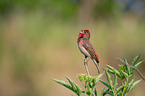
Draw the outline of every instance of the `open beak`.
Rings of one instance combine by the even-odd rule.
[[[80,34],[81,32],[81,34],[85,32],[82,30],[81,30]]]
[[[83,31],[82,29],[78,36],[78,39],[82,37],[83,35]]]

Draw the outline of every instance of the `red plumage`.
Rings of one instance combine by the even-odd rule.
[[[89,57],[90,58],[92,59],[98,70],[98,73],[100,73],[98,66],[99,60],[98,56],[96,51],[92,45],[89,41],[90,37],[90,33],[88,29],[84,30],[83,29],[81,33],[80,31],[77,41],[78,45],[78,47],[82,54],[83,53],[85,55],[85,59]]]

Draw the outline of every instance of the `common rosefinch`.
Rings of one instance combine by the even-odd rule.
[[[78,38],[77,39],[78,47],[81,52],[82,53],[83,53],[85,57],[84,62],[88,76],[89,74],[89,72],[87,67],[87,63],[89,60],[91,58],[96,66],[98,70],[98,73],[100,73],[98,66],[99,60],[97,53],[92,45],[89,41],[90,37],[90,33],[88,29],[84,30],[82,30],[79,34]],[[87,59],[88,57],[88,61]]]

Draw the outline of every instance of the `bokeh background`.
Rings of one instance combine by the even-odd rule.
[[[64,76],[68,76],[81,86],[79,81],[76,76],[79,73],[86,73],[85,68],[83,64],[84,56],[80,52],[77,46],[77,37],[81,29],[89,29],[91,33],[91,38],[90,40],[96,49],[100,59],[100,69],[102,73],[106,63],[116,68],[121,63],[116,60],[117,56],[118,57],[127,59],[130,64],[134,57],[140,54],[141,56],[140,60],[145,60],[145,0],[0,0],[0,96],[71,96],[71,94],[75,95],[74,93],[58,84],[52,81],[51,78],[54,78],[67,81]],[[145,82],[143,81],[134,88],[127,96],[144,96],[145,92]],[[92,61],[90,59],[89,64],[89,70],[92,76],[98,75],[97,71]],[[145,75],[145,62],[139,68],[143,75]],[[98,83],[97,90],[100,91],[104,86]],[[140,78],[135,71],[136,80]],[[105,75],[101,78],[105,80]]]

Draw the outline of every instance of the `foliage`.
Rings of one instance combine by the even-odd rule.
[[[106,76],[107,82],[102,80],[101,79],[102,75],[103,77],[103,73],[98,75],[99,76],[94,76],[92,77],[85,74],[79,74],[78,77],[81,83],[85,89],[85,91],[81,88],[68,77],[66,75],[66,79],[69,81],[70,85],[61,80],[53,79],[53,81],[57,82],[57,83],[62,85],[67,88],[71,90],[79,96],[81,96],[83,92],[85,95],[94,96],[104,96],[108,94],[112,96],[125,96],[142,80],[139,80],[135,81],[135,78],[131,78],[133,73],[133,70],[135,69],[128,67],[130,66],[124,65],[119,65],[119,70],[118,70],[113,67],[109,65],[105,65],[108,67],[104,69]],[[96,86],[99,81],[104,84],[107,88],[108,89],[103,88],[99,94],[97,94]],[[131,65],[137,68],[142,62],[142,61],[137,63],[138,60],[140,56],[136,56],[138,57],[135,57]],[[120,79],[122,83],[120,84],[118,84],[118,79]],[[111,74],[115,76],[114,77],[112,81]],[[124,62],[128,63],[126,59],[124,59]]]
[[[77,94],[78,96],[80,96],[81,94],[82,93],[81,88],[76,84],[70,78],[66,76],[66,78],[69,81],[70,85],[66,83],[64,81],[58,80],[57,79],[53,79],[53,81],[57,82],[58,84],[60,84],[71,90]],[[72,85],[70,86],[70,85]]]
[[[103,75],[104,74],[101,74],[98,76],[91,77],[85,74],[79,74],[78,77],[81,83],[85,89],[85,91],[82,91],[80,87],[69,78],[70,77],[65,76],[68,81],[69,81],[70,85],[66,83],[63,81],[55,79],[52,80],[56,82],[59,84],[60,84],[69,89],[75,93],[79,96],[81,96],[82,93],[85,93],[85,95],[86,96],[86,94],[89,95],[93,96],[97,96],[97,92],[95,87],[99,81],[100,79]],[[102,96],[104,89],[102,89],[102,90],[99,94],[98,96]]]
[[[102,18],[103,17],[104,18],[104,17],[111,17],[115,15],[115,13],[117,13],[116,11],[119,11],[116,2],[113,1],[113,0],[102,0],[100,2],[97,3],[94,9],[94,14],[96,17],[99,17]],[[117,10],[115,11],[115,10]]]
[[[132,90],[141,80],[134,81],[135,78],[133,78],[130,80],[131,76],[132,77],[133,71],[134,69],[126,65],[119,65],[119,70],[116,70],[115,68],[108,65],[105,65],[108,67],[104,69],[106,74],[106,77],[108,82],[106,82],[102,80],[99,81],[102,82],[107,88],[108,86],[108,88],[104,94],[105,96],[105,94],[109,94],[113,96],[124,96]],[[141,63],[142,61],[138,63],[137,62],[138,58],[139,60],[140,55],[136,57],[135,57],[131,65],[137,68]],[[121,86],[117,87],[118,83],[117,82],[117,78],[119,78],[121,80],[122,84]],[[112,82],[110,74],[113,74],[114,75],[114,79]],[[124,62],[128,63],[126,59],[124,59]]]
[[[11,13],[16,11],[17,13],[17,11],[29,13],[27,12],[40,11],[41,11],[46,14],[53,14],[53,16],[58,16],[58,15],[62,17],[62,19],[65,18],[70,17],[75,14],[76,14],[78,4],[77,3],[73,3],[68,0],[61,0],[63,1],[57,0],[0,0],[0,13],[1,11],[0,17],[1,15],[4,16],[10,16],[7,14],[11,14]]]

